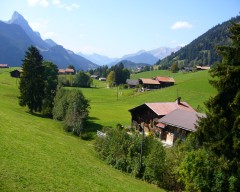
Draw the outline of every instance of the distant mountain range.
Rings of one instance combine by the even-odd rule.
[[[189,44],[182,48],[178,51],[165,58],[158,64],[162,66],[162,67],[166,67],[170,66],[173,62],[177,62],[179,67],[189,66],[190,67],[198,65],[207,65],[211,66],[212,65],[217,61],[221,61],[221,56],[217,54],[216,49],[217,46],[225,45],[229,45],[230,43],[229,35],[229,31],[228,29],[231,25],[232,22],[236,23],[240,22],[240,16],[237,16],[227,21],[217,25],[209,30],[205,33],[194,40]]]
[[[75,53],[71,51],[64,48],[63,46],[59,45],[52,40],[51,39],[43,40],[38,32],[34,32],[22,15],[15,11],[12,16],[10,20],[6,22],[0,21],[0,63],[6,63],[12,66],[22,66],[22,60],[24,59],[25,53],[30,45],[36,46],[40,51],[44,58],[44,59],[52,62],[58,65],[59,68],[65,68],[70,64],[74,66],[78,70],[86,70],[98,67],[98,65]]]
[[[181,47],[172,48],[166,47],[160,47],[160,48],[148,51],[142,50],[139,51],[135,53],[126,55],[120,58],[110,58],[106,56],[100,55],[95,53],[93,54],[89,54],[77,53],[80,55],[93,62],[98,64],[99,65],[107,65],[111,66],[116,64],[120,62],[121,61],[125,61],[127,60],[131,62],[131,63],[135,63],[134,65],[138,63],[145,64],[153,65],[154,64],[160,59],[162,59],[168,56],[172,53],[178,51]]]

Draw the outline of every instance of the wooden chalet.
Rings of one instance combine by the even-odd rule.
[[[166,77],[158,76],[154,79],[156,80],[160,83],[161,87],[161,88],[170,86],[174,85],[175,81],[172,77]]]
[[[140,130],[138,131],[142,131],[141,129],[143,128],[145,132],[153,132],[157,134],[157,135],[161,134],[161,130],[159,126],[160,124],[159,120],[168,114],[177,109],[181,109],[182,110],[191,112],[195,112],[195,111],[189,104],[185,102],[181,102],[181,98],[179,98],[174,102],[169,102],[149,103],[145,103],[129,110],[131,114],[131,126],[135,128]],[[143,126],[138,126],[141,125]]]
[[[210,68],[210,66],[196,66],[197,70],[209,70]]]
[[[59,69],[58,72],[60,74],[73,74],[71,75],[75,74],[75,73],[74,69],[67,68],[65,69]]]
[[[158,120],[158,124],[156,124],[156,127],[155,132],[158,136],[162,142],[166,143],[168,145],[173,145],[174,142],[178,139],[185,140],[186,136],[191,132],[195,132],[198,119],[201,118],[205,118],[206,116],[205,114],[194,112],[196,111],[189,111],[181,109],[175,109],[175,110],[166,115]]]
[[[154,79],[140,78],[139,80],[139,84],[142,85],[143,88],[146,89],[150,89],[148,90],[155,89],[159,89],[160,87],[160,85],[159,81],[158,81]]]
[[[0,64],[0,68],[9,68],[8,64]]]

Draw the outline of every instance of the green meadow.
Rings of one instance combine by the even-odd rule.
[[[106,83],[94,79],[94,88],[81,88],[82,91],[87,98],[90,99],[91,110],[90,111],[90,123],[97,128],[101,128],[101,126],[109,126],[114,127],[118,123],[119,123],[125,126],[130,125],[131,117],[128,111],[130,109],[147,102],[170,102],[175,101],[177,97],[181,97],[182,101],[186,101],[194,108],[201,112],[205,112],[204,102],[210,98],[210,96],[214,95],[216,91],[209,83],[210,76],[208,71],[202,71],[187,73],[171,73],[168,71],[148,71],[150,72],[139,73],[131,76],[132,79],[145,78],[149,78],[157,76],[170,76],[174,78],[176,82],[174,86],[157,90],[140,93],[133,89],[107,88]]]
[[[138,180],[107,165],[96,156],[92,143],[94,141],[85,141],[63,131],[62,123],[36,115],[30,115],[25,108],[18,106],[18,80],[10,77],[9,71],[13,69],[0,69],[0,191],[164,191],[154,186],[142,181]],[[141,93],[136,92],[135,89],[107,88],[106,83],[94,79],[94,84],[93,88],[81,88],[86,98],[90,99],[90,116],[86,126],[86,129],[95,134],[96,130],[106,126],[114,127],[118,122],[125,126],[130,125],[130,114],[128,110],[136,106],[146,102],[156,102],[175,101],[177,96],[181,96],[183,101],[187,102],[195,108],[204,112],[205,109],[203,103],[212,95],[216,92],[208,83],[210,76],[207,71],[203,71],[191,73],[178,73],[174,74],[167,71],[153,71],[132,75],[131,78],[135,79],[143,77],[151,77],[159,75],[172,76],[176,80],[176,84],[171,87],[158,90]]]
[[[63,131],[61,123],[50,119],[43,118],[39,116],[30,115],[25,108],[18,106],[18,87],[16,79],[10,78],[9,71],[12,69],[0,69],[0,192],[19,191],[86,191],[86,192],[93,191],[143,191],[163,191],[155,186],[134,178],[117,170],[107,165],[97,157],[93,148],[92,141],[84,141],[74,136]],[[101,100],[96,96],[94,97],[98,100]]]

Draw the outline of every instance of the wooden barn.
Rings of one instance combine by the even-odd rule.
[[[0,68],[9,68],[8,64],[0,64]]]
[[[174,85],[175,81],[172,77],[166,77],[158,76],[154,79],[157,80],[159,82],[161,86],[160,85],[161,88],[170,86]]]
[[[148,90],[154,89],[158,89],[160,88],[160,84],[159,81],[153,79],[141,78],[139,80],[139,84],[142,85],[143,88],[146,89],[150,89]]]

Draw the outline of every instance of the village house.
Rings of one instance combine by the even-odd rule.
[[[196,66],[196,69],[199,70],[209,70],[210,68],[210,66]]]
[[[158,76],[154,79],[156,80],[160,83],[161,87],[161,88],[170,86],[174,85],[175,81],[172,77],[166,77]]]
[[[157,80],[144,78],[140,78],[139,80],[139,84],[143,86],[141,87],[146,90],[157,89],[161,88],[160,87],[160,84]]]
[[[106,78],[104,77],[100,77],[99,80],[102,81],[106,81]]]
[[[97,75],[91,75],[90,77],[93,79],[98,79],[100,77]]]
[[[69,74],[73,74],[71,75],[75,74],[75,73],[74,69],[67,68],[65,69],[59,69],[58,72],[60,74],[66,74],[64,75]]]
[[[196,130],[196,126],[199,119],[200,118],[205,118],[206,116],[205,114],[199,113],[192,111],[188,111],[180,109],[175,109],[175,110],[166,115],[158,120],[158,124],[156,126],[155,134],[156,132],[160,139],[160,140],[168,145],[173,145],[173,144],[177,139],[184,140],[189,133],[197,131]]]
[[[0,64],[0,68],[9,68],[8,64]]]
[[[170,145],[178,138],[176,133],[177,131],[181,133],[179,137],[181,139],[185,138],[185,137],[189,132],[194,131],[193,125],[196,123],[196,118],[192,117],[198,115],[199,115],[189,104],[185,102],[181,102],[180,96],[175,102],[169,102],[149,103],[145,103],[129,110],[131,114],[131,123],[132,127],[141,132],[143,128],[146,134],[151,132],[153,133],[166,143]],[[181,122],[181,119],[188,125],[188,123],[193,126],[188,126],[184,127],[181,123],[178,124],[170,123],[174,121],[167,121],[161,118],[168,118],[167,120],[175,118],[176,113],[170,114],[176,110],[178,116],[180,113],[180,119],[176,122]],[[177,129],[175,131],[175,128],[179,128]]]

